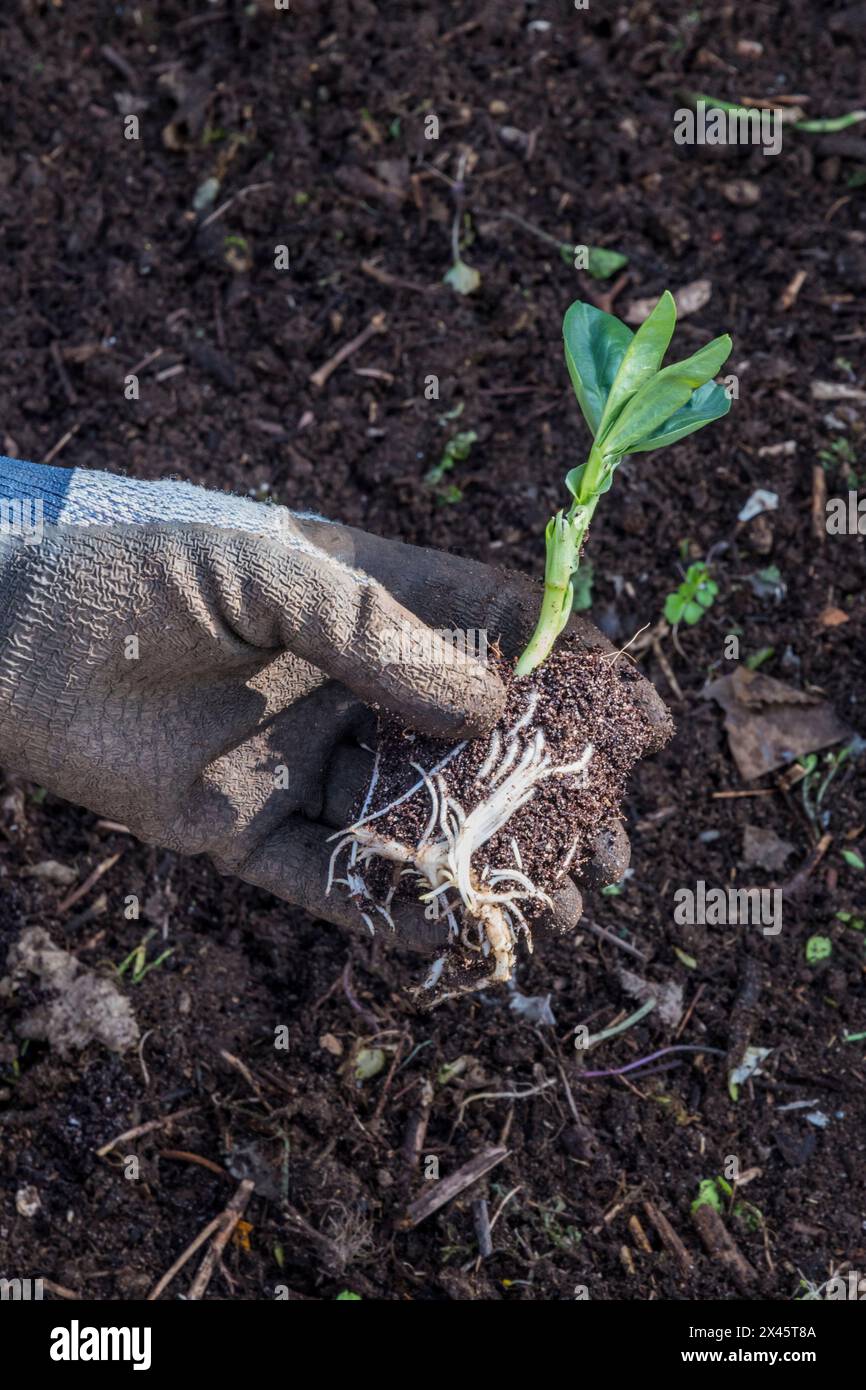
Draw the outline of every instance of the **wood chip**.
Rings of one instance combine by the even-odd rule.
[[[707,1251],[714,1261],[730,1274],[736,1284],[741,1288],[749,1285],[757,1279],[756,1271],[742,1254],[731,1237],[718,1212],[706,1203],[692,1211],[692,1220]]]
[[[692,1258],[679,1237],[663,1213],[649,1201],[644,1201],[643,1207],[646,1214],[667,1251],[675,1257],[684,1274],[689,1274],[693,1264]]]
[[[492,1170],[508,1155],[509,1150],[503,1147],[495,1147],[482,1152],[453,1173],[437,1181],[429,1190],[409,1205],[404,1216],[398,1223],[398,1229],[406,1230],[416,1228],[420,1223]]]
[[[807,271],[799,270],[794,275],[779,298],[777,307],[781,311],[791,310],[796,301],[807,277]]]

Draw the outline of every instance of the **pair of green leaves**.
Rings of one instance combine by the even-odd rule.
[[[732,349],[729,335],[722,335],[688,358],[662,369],[661,365],[677,323],[674,297],[666,290],[645,322],[634,332],[617,318],[579,300],[568,309],[563,325],[566,363],[580,407],[595,439],[590,461],[569,473],[565,483],[578,501],[587,502],[610,486],[613,470],[625,454],[653,450],[672,444],[729,412],[731,398],[713,380]]]
[[[695,625],[713,604],[719,591],[717,583],[711,579],[707,565],[701,561],[689,566],[684,581],[675,592],[668,595],[664,607],[664,616],[669,623],[674,624],[684,621],[689,625]]]

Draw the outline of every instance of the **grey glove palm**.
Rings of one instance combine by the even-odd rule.
[[[490,669],[457,653],[444,663],[423,625],[483,629],[514,652],[534,624],[537,590],[525,581],[440,552],[419,550],[319,521],[269,511],[269,526],[260,533],[187,523],[47,527],[38,546],[3,539],[0,549],[3,608],[0,617],[0,761],[74,802],[124,822],[140,838],[183,853],[208,853],[222,872],[231,872],[331,921],[358,926],[360,916],[350,898],[325,892],[331,834],[346,821],[369,775],[370,755],[360,747],[376,737],[371,705],[389,708],[421,731],[454,739],[483,732],[501,709],[502,686]],[[408,907],[397,928],[408,943],[433,948],[444,928]],[[614,836],[606,877],[622,872],[622,845]],[[565,916],[575,921],[581,905],[574,891],[563,898]],[[642,685],[639,697],[662,710],[650,686]],[[412,638],[392,661],[395,633]],[[592,646],[605,641],[587,624],[583,635]]]

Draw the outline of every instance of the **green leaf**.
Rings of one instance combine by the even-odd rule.
[[[706,1179],[699,1182],[698,1195],[691,1205],[691,1211],[693,1212],[706,1204],[719,1213],[722,1209],[722,1204],[717,1185],[713,1179]]]
[[[665,423],[688,402],[693,392],[707,383],[715,376],[730,353],[732,345],[729,335],[722,335],[688,358],[661,370],[638,391],[624,408],[603,443],[604,454],[620,456],[631,451],[640,451],[640,444],[646,446]]]
[[[686,604],[686,598],[678,592],[667,596],[664,606],[664,617],[671,624],[676,624],[681,620]]]
[[[582,482],[590,463],[587,462],[569,471],[565,479],[566,486],[576,500],[580,498]],[[614,469],[619,460],[615,460],[613,466],[608,469],[606,477],[592,488],[592,495],[598,497],[609,491],[612,485]]]
[[[610,277],[628,264],[628,257],[618,252],[599,247],[588,247],[587,271],[592,277],[598,279],[605,279]]]
[[[861,870],[866,869],[866,864],[861,857],[856,851],[843,849],[841,853],[844,860],[850,867]]]
[[[676,322],[676,310],[675,301],[669,291],[665,291],[660,297],[652,312],[634,334],[623,357],[609,393],[597,434],[599,442],[605,437],[628,404],[659,372],[660,366],[671,340]]]
[[[575,301],[566,312],[563,325],[566,364],[580,408],[595,438],[611,387],[628,348],[634,337],[632,330],[614,316],[606,313],[585,302]]]
[[[838,132],[866,119],[866,111],[856,110],[838,117],[809,120],[802,120],[794,123],[793,128],[804,132],[822,134]]]
[[[746,658],[745,665],[750,670],[756,670],[774,655],[775,651],[775,647],[769,646],[760,649]]]
[[[714,382],[708,382],[692,394],[689,400],[649,437],[632,446],[632,452],[643,452],[661,448],[674,443],[710,423],[725,416],[731,408],[731,400],[723,387]]]
[[[832,942],[828,937],[821,935],[813,935],[808,939],[805,949],[806,960],[811,964],[815,964],[829,957],[832,953]]]
[[[692,600],[686,603],[683,614],[683,618],[688,625],[694,625],[700,620],[703,615],[704,611],[699,602]]]
[[[349,1290],[342,1290],[336,1297],[336,1301],[363,1301],[361,1296]]]

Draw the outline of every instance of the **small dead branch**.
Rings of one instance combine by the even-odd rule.
[[[84,1300],[82,1295],[59,1284],[47,1278],[43,1277],[41,1281],[44,1288],[59,1298],[80,1302]]]
[[[824,468],[819,464],[814,464],[812,470],[811,522],[813,534],[818,543],[823,545],[827,536],[826,519],[827,483]]]
[[[645,1254],[651,1255],[653,1252],[649,1241],[637,1215],[633,1213],[629,1218],[628,1223],[629,1229],[637,1247]]]
[[[336,369],[372,337],[386,330],[386,315],[382,312],[377,312],[372,317],[367,326],[353,339],[342,347],[325,363],[309,377],[310,384],[318,388],[322,388]]]
[[[383,268],[374,261],[365,259],[361,261],[360,268],[363,273],[380,284],[389,288],[402,289],[425,295],[429,294],[434,289],[439,290],[439,286],[428,286],[417,283],[392,274]]]
[[[585,929],[589,931],[600,939],[642,961],[648,960],[647,954],[630,944],[622,940],[606,929],[583,918],[580,924],[581,930]]]
[[[753,1283],[757,1277],[755,1270],[742,1254],[731,1237],[717,1211],[706,1203],[695,1209],[692,1214],[692,1220],[709,1255],[725,1270],[731,1275],[735,1282],[741,1289]]]
[[[70,405],[77,405],[78,397],[65,366],[59,344],[56,340],[51,343],[50,353],[58,374],[64,392]]]
[[[253,184],[241,189],[222,204],[204,220],[200,223],[199,230],[202,230],[220,218],[238,201],[242,200],[250,194],[272,186],[272,180],[262,182]]]
[[[182,1253],[171,1267],[160,1279],[147,1296],[146,1301],[156,1301],[165,1289],[172,1281],[188,1261],[205,1242],[216,1232],[224,1218],[221,1214],[211,1220]]]
[[[427,1192],[410,1204],[404,1216],[397,1224],[400,1231],[416,1228],[420,1223],[492,1170],[508,1156],[509,1150],[498,1147],[482,1152],[447,1177],[441,1179]]]
[[[80,422],[78,422],[60,438],[60,439],[48,452],[42,462],[46,465],[50,464],[59,454],[76,434],[80,428]]]
[[[201,1110],[202,1106],[196,1105],[132,1128],[115,1137],[96,1151],[97,1157],[104,1157],[113,1149],[119,1145],[168,1126],[175,1121],[197,1112]]]
[[[781,311],[788,311],[794,306],[807,276],[808,272],[802,269],[797,271],[788,284],[779,299],[777,307]]]
[[[691,1270],[693,1262],[689,1253],[663,1213],[649,1201],[644,1201],[643,1206],[646,1214],[666,1249],[672,1254],[679,1264],[683,1273],[687,1275]]]
[[[434,1088],[430,1080],[425,1078],[421,1084],[418,1103],[411,1113],[407,1124],[401,1151],[404,1163],[412,1170],[417,1167],[424,1145],[429,1119],[434,1097]]]
[[[253,1179],[243,1179],[235,1194],[219,1218],[220,1228],[215,1235],[212,1243],[203,1260],[187,1295],[187,1301],[198,1301],[203,1297],[217,1264],[228,1241],[244,1212],[255,1187]]]
[[[829,848],[833,838],[832,834],[826,832],[815,846],[802,866],[787,883],[782,885],[783,897],[795,897],[801,892],[807,881],[817,867]]]
[[[96,882],[118,862],[122,855],[123,851],[119,851],[105,860],[95,868],[79,887],[75,889],[61,901],[56,910],[58,915],[62,915],[89,892]]]
[[[671,666],[661,646],[658,636],[653,636],[651,640],[652,649],[672,692],[680,702],[684,703],[684,696]]]
[[[225,1168],[208,1158],[188,1151],[169,1149],[158,1150],[160,1158],[182,1161],[199,1165],[221,1177],[228,1178],[229,1174]]]

